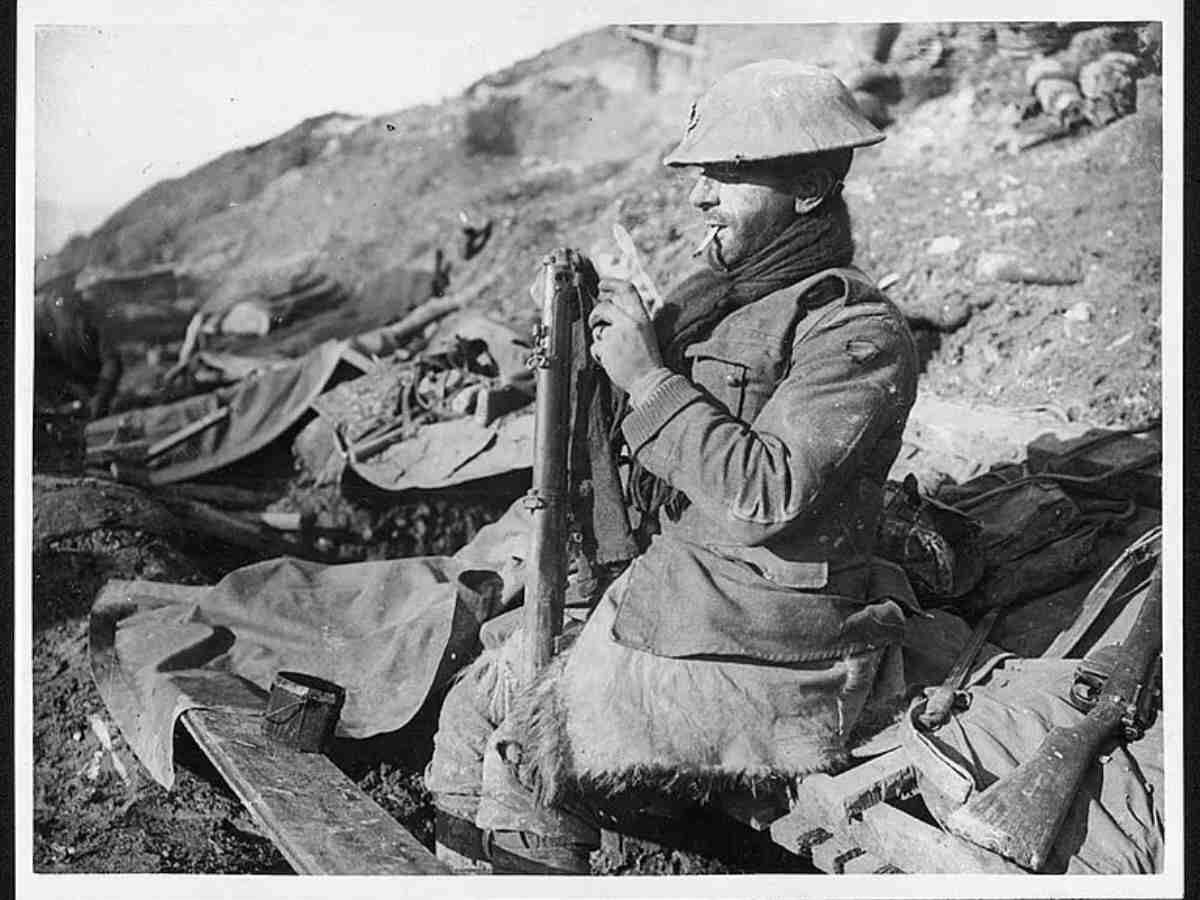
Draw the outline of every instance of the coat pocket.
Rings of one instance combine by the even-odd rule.
[[[732,415],[747,422],[752,421],[778,385],[781,361],[764,352],[764,347],[746,340],[723,337],[694,344],[684,352],[691,362],[692,380],[725,406]]]
[[[706,548],[721,557],[748,565],[767,581],[782,587],[801,590],[818,590],[826,588],[829,582],[829,566],[827,561],[795,561],[783,559],[765,547],[753,547],[738,545],[710,545]]]

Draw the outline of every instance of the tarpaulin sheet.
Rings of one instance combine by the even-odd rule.
[[[337,730],[340,735],[359,738],[403,727],[417,711],[433,688],[444,682],[468,659],[477,644],[479,624],[493,614],[499,599],[499,578],[448,557],[429,557],[329,566],[287,558],[252,565],[233,572],[213,587],[188,587],[141,581],[111,581],[96,599],[91,616],[90,638],[93,673],[102,697],[135,753],[158,782],[172,786],[172,733],[177,717],[192,707],[259,709],[277,671],[296,670],[334,681],[346,689],[346,701]]]
[[[484,425],[470,415],[421,425],[412,435],[363,457],[350,456],[346,463],[362,479],[384,491],[432,490],[533,467],[533,411],[529,407],[502,415]],[[482,342],[496,368],[494,387],[528,384],[534,377],[526,362],[530,346],[508,327],[478,314],[463,313],[444,320],[422,357],[429,360],[453,352],[461,342]],[[384,390],[369,388],[370,375],[326,394],[313,405],[320,416],[340,427],[351,444],[384,420],[399,425],[399,370],[379,371]]]
[[[170,404],[127,412],[91,423],[85,433],[89,453],[98,450],[111,441],[117,444],[140,440],[154,443],[225,406],[230,410],[227,416],[163,453],[155,467],[146,472],[151,485],[162,485],[187,480],[227,466],[264,448],[297,422],[325,387],[340,361],[344,344],[330,340],[291,364],[256,373],[232,387]]]
[[[413,438],[397,443],[366,459],[350,459],[349,464],[355,473],[380,489],[395,492],[414,489],[430,490],[495,476],[516,470],[531,468],[533,461],[533,415],[529,410],[510,414],[486,426],[478,424],[474,419],[466,418],[424,425]]]
[[[957,711],[949,722],[930,734],[913,724],[924,700],[917,700],[901,730],[903,744],[921,774],[922,794],[933,815],[941,822],[979,790],[986,789],[1032,756],[1053,728],[1077,726],[1086,716],[1067,701],[1078,659],[1007,659],[996,668],[975,674],[968,708]],[[1162,871],[1164,847],[1163,792],[1163,728],[1161,716],[1140,740],[1106,748],[1079,785],[1043,872],[1073,874],[1142,874]]]

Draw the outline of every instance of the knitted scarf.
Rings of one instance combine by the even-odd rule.
[[[810,214],[797,217],[792,224],[759,252],[722,272],[705,268],[686,278],[667,295],[654,323],[665,366],[688,378],[691,371],[684,353],[691,344],[705,339],[725,316],[740,308],[825,269],[845,266],[851,263],[854,252],[848,209],[839,194]],[[629,501],[641,512],[643,526],[656,522],[661,509],[674,522],[689,503],[687,496],[644,468],[631,455],[631,469],[628,484]],[[618,425],[628,410],[628,397],[621,393],[613,421]],[[613,442],[624,442],[618,427],[612,435]]]

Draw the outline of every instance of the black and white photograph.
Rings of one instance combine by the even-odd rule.
[[[289,3],[19,2],[17,58],[15,823],[18,896],[1169,897],[1183,894],[1182,683],[1182,6],[1178,4],[607,4],[572,8],[507,0],[415,6],[312,0]]]

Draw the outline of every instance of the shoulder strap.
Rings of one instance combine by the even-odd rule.
[[[870,289],[875,287],[868,277],[858,269],[846,267],[822,270],[794,285],[788,292],[793,292],[797,301],[831,277],[841,280],[841,296],[833,297],[819,305],[824,308],[822,315],[806,315],[797,322],[792,343],[793,347],[848,303],[855,302],[863,288]]]

